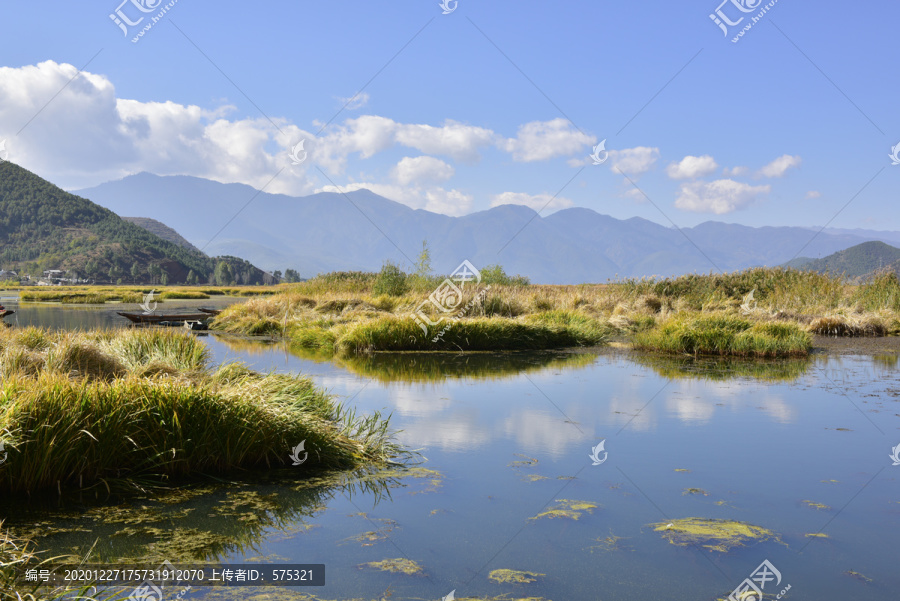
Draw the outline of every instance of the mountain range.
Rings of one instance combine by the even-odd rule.
[[[900,240],[900,233],[859,230],[820,230],[810,227],[753,227],[709,221],[694,227],[675,229],[641,218],[619,220],[586,208],[567,208],[543,217],[522,205],[504,205],[456,218],[406,206],[363,189],[344,194],[324,192],[302,197],[265,193],[243,184],[226,184],[189,176],[163,176],[141,173],[77,192],[81,195],[119,214],[138,214],[167,224],[205,253],[240,256],[267,270],[294,268],[304,277],[335,270],[377,271],[386,259],[410,266],[427,239],[435,272],[449,273],[466,258],[477,266],[501,264],[508,273],[528,276],[534,283],[561,284],[603,282],[614,278],[679,275],[693,272],[732,271],[760,265],[779,266],[799,256],[824,256],[870,240]]]
[[[155,227],[166,235],[178,236],[160,224],[154,226],[144,220],[138,220],[143,226],[127,221],[111,211],[88,200],[67,192],[14,163],[0,160],[0,260],[3,268],[40,277],[43,270],[68,270],[68,276],[104,282],[134,282],[205,283],[215,276],[228,282],[259,283],[272,278],[244,260],[236,257],[211,257],[188,245],[165,239],[149,231],[146,227]]]

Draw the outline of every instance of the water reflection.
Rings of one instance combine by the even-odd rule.
[[[596,360],[597,354],[588,352],[547,351],[543,352],[427,353],[379,353],[339,358],[328,357],[329,361],[356,374],[383,382],[439,382],[451,378],[462,379],[496,380],[523,373],[539,372],[550,369],[563,370],[578,369],[590,365]],[[313,360],[321,357],[300,348],[291,348],[292,355]]]
[[[725,381],[740,378],[749,378],[769,382],[788,382],[796,379],[807,373],[815,360],[811,357],[780,359],[746,359],[734,358],[677,356],[649,353],[634,352],[629,356],[635,363],[649,367],[662,377],[673,379],[693,379],[717,381]]]
[[[222,560],[228,557],[258,554],[261,543],[276,532],[286,535],[301,533],[313,528],[313,521],[336,496],[364,496],[373,507],[390,498],[391,490],[400,486],[402,477],[416,475],[414,467],[323,473],[300,480],[289,470],[280,470],[235,481],[196,482],[171,489],[157,490],[152,493],[120,496],[114,502],[72,497],[62,499],[32,498],[27,505],[8,499],[0,509],[6,517],[6,524],[16,535],[40,541],[41,550],[53,555],[64,552],[74,561],[90,552],[93,562],[122,562],[143,563],[167,560],[185,563]]]

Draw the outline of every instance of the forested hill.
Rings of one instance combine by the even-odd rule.
[[[124,220],[111,211],[83,198],[70,194],[14,163],[2,162],[0,166],[0,268],[38,275],[45,269],[69,270],[79,277],[98,281],[151,282],[165,280],[170,283],[195,282],[206,283],[213,274],[218,263],[223,260],[231,266],[230,271],[250,283],[262,282],[263,273],[245,261],[231,257],[211,258],[197,250],[183,247],[163,239],[139,226]]]
[[[848,248],[819,259],[805,258],[798,258],[786,264],[786,266],[804,270],[841,275],[851,280],[855,279],[864,280],[884,270],[892,270],[896,272],[900,263],[900,249],[878,241],[871,241]]]

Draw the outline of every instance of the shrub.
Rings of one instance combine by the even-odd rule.
[[[520,275],[512,276],[507,275],[503,269],[499,264],[485,266],[480,271],[482,279],[482,284],[489,285],[526,286],[530,285],[529,278]]]
[[[372,293],[376,296],[382,295],[395,296],[402,296],[408,289],[407,274],[401,270],[399,266],[391,262],[386,262],[379,273],[375,280]]]

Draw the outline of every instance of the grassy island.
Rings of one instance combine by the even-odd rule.
[[[605,284],[569,286],[530,285],[521,278],[499,276],[465,288],[452,320],[426,302],[424,313],[433,326],[413,317],[442,279],[411,276],[392,270],[385,274],[346,272],[327,274],[286,288],[284,292],[228,307],[213,324],[213,329],[240,334],[282,336],[296,346],[332,355],[350,355],[379,351],[463,351],[545,349],[601,345],[614,338],[623,339],[637,349],[681,354],[762,357],[802,356],[809,352],[814,336],[882,336],[900,333],[900,280],[890,273],[859,285],[847,284],[837,277],[795,270],[758,268],[729,274],[692,275],[675,278],[634,280]]]
[[[306,378],[279,374],[260,374],[234,362],[210,369],[207,347],[189,334],[170,330],[126,330],[79,332],[54,332],[33,328],[0,330],[0,434],[5,460],[0,465],[0,490],[7,494],[78,488],[155,485],[174,478],[229,472],[242,469],[292,466],[291,453],[304,440],[300,455],[308,454],[300,469],[353,467],[385,463],[403,455],[388,430],[388,422],[377,414],[364,418],[333,400]]]

